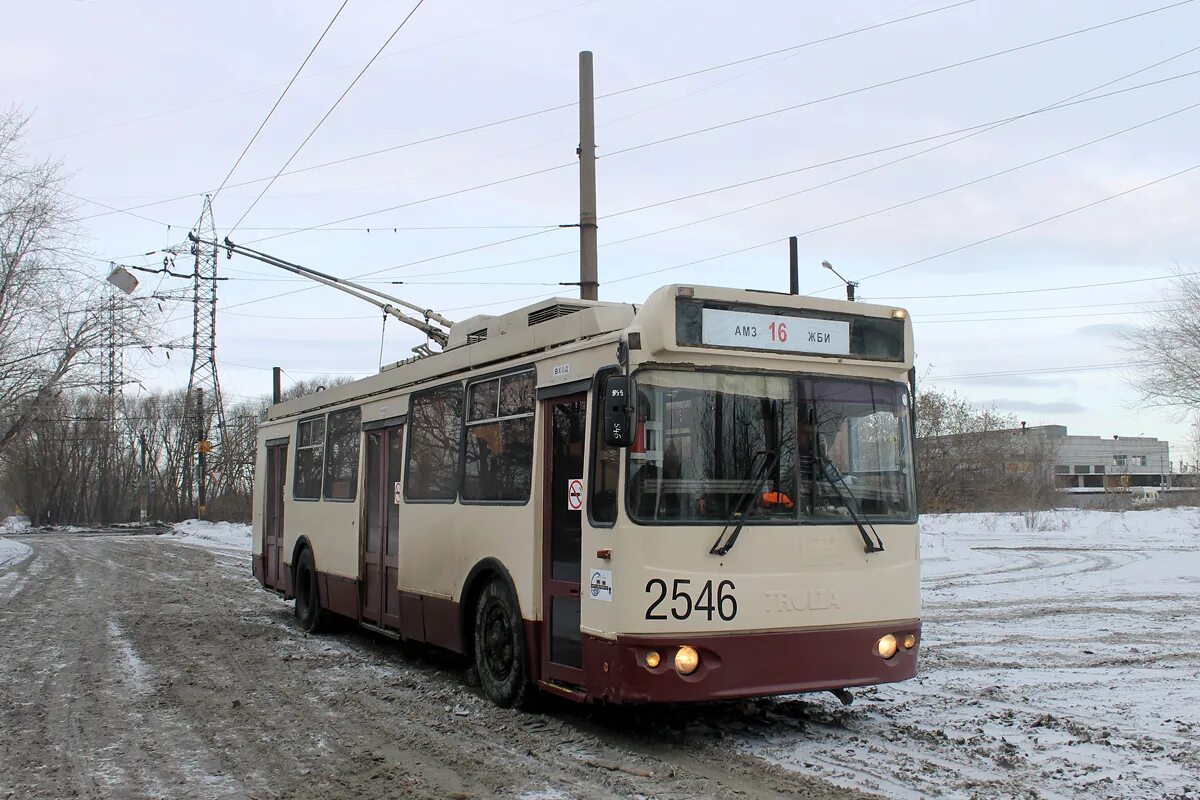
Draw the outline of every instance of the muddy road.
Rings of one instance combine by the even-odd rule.
[[[32,550],[0,574],[0,798],[205,797],[471,798],[794,797],[828,800],[866,797],[737,752],[738,736],[768,723],[760,704],[732,704],[699,709],[595,710],[554,702],[536,714],[495,709],[467,684],[464,667],[451,658],[354,631],[310,638],[296,629],[291,605],[257,588],[244,555],[217,553],[153,535],[81,533],[11,536]]]

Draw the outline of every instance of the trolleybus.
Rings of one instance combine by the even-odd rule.
[[[654,292],[643,305],[556,298],[498,316],[478,316],[452,326],[442,352],[397,363],[368,378],[272,405],[259,433],[253,524],[253,572],[262,585],[294,599],[299,625],[314,632],[341,616],[377,632],[446,648],[472,658],[485,694],[502,707],[519,704],[540,690],[583,701],[626,703],[694,701],[831,690],[903,680],[916,675],[920,637],[919,550],[914,484],[911,323],[904,309],[758,291],[672,284]]]

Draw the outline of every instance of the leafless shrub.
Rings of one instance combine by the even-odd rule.
[[[955,394],[925,388],[918,393],[916,453],[919,501],[923,512],[932,513],[963,511],[1019,511],[1048,508],[1053,502],[1052,475],[1054,456],[1053,444],[1044,436],[1025,436],[1016,427],[1016,418],[990,409],[979,409]]]

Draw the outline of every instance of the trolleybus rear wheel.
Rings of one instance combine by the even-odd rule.
[[[491,580],[481,592],[476,605],[474,633],[474,659],[481,686],[488,697],[498,705],[505,708],[526,705],[531,694],[529,688],[524,633],[516,603],[507,587],[499,580]]]
[[[326,628],[328,615],[321,606],[317,574],[311,549],[305,548],[302,552],[296,567],[296,598],[295,611],[297,619],[302,629],[310,633],[318,633]]]

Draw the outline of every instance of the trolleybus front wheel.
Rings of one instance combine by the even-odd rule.
[[[306,547],[302,552],[296,567],[295,612],[300,628],[310,633],[318,633],[326,628],[328,615],[321,607],[317,573],[311,550]]]
[[[516,603],[507,587],[500,580],[491,580],[480,593],[476,606],[474,633],[474,659],[481,686],[488,697],[499,706],[506,708],[526,705],[530,699],[524,633]]]

